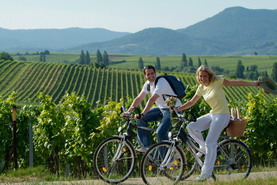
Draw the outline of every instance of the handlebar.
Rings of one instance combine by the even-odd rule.
[[[195,114],[191,111],[187,110],[183,111],[183,113],[180,113],[178,112],[176,107],[174,108],[173,109],[174,113],[176,114],[179,120],[183,122],[186,121],[191,121],[195,122],[197,118],[196,118]],[[185,115],[188,114],[190,115],[190,119],[186,119],[187,116]]]
[[[124,116],[124,118],[131,120],[135,119],[134,118],[133,114],[134,115],[135,114],[139,114],[140,116],[141,112],[139,108],[131,108],[134,110],[131,112],[127,112],[128,109],[123,106],[121,106],[121,113],[122,113],[126,114]]]

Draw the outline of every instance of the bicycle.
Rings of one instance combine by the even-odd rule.
[[[125,123],[127,127],[126,131],[122,134],[113,136],[102,141],[97,147],[94,154],[94,168],[99,177],[106,182],[111,183],[119,183],[125,181],[132,173],[134,169],[136,162],[137,154],[134,146],[131,141],[135,138],[136,143],[146,151],[147,150],[142,144],[137,135],[133,130],[141,129],[153,132],[155,131],[155,129],[146,127],[138,126],[134,123],[133,124],[134,119],[132,114],[127,114]],[[117,130],[121,133],[122,127]]]
[[[191,176],[197,169],[202,167],[204,162],[203,157],[197,156],[200,154],[204,155],[204,152],[199,149],[198,145],[190,135],[184,129],[187,124],[191,121],[196,121],[195,116],[190,112],[184,112],[191,114],[192,119],[187,120],[184,115],[180,114],[174,109],[173,109],[178,121],[181,125],[176,135],[170,131],[170,140],[159,143],[152,146],[146,152],[141,161],[140,170],[142,178],[145,184],[156,184],[159,180],[163,181],[166,179],[170,179],[174,184]],[[243,178],[247,178],[252,168],[252,158],[250,148],[243,142],[237,139],[232,139],[227,136],[223,141],[219,142],[217,150],[217,156],[212,177],[215,180],[222,175],[226,175],[226,174]],[[168,175],[168,171],[173,171],[169,173],[174,175]],[[183,143],[183,147],[179,146]],[[186,152],[183,152],[185,148]]]

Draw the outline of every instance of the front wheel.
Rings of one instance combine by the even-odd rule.
[[[132,145],[129,141],[124,140],[123,137],[115,136],[102,141],[95,150],[94,157],[94,169],[101,179],[109,183],[119,183],[124,181],[130,176],[134,169],[136,158],[135,151]]]
[[[142,178],[145,184],[170,184],[178,182],[182,176],[185,164],[186,164],[184,156],[182,150],[177,146],[173,146],[171,142],[163,142],[154,145],[148,149],[142,159],[140,166],[140,170]]]
[[[214,173],[217,178],[220,178],[223,174],[225,179],[227,174],[229,176],[226,178],[234,179],[238,179],[247,178],[250,173],[252,166],[252,156],[250,150],[250,149],[244,142],[234,139],[228,139],[219,143],[217,151],[217,158],[215,164]]]

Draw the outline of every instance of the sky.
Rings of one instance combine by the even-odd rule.
[[[227,8],[237,6],[244,7],[250,9],[264,9],[277,10],[277,0],[0,0],[0,28],[11,29],[49,29],[55,28],[59,29],[76,27],[83,28],[104,28],[112,31],[129,32],[134,33],[147,28],[159,27],[168,28],[173,30],[187,27],[197,23],[215,15]]]

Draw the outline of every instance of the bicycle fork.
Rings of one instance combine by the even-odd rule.
[[[112,162],[116,162],[122,155],[125,151],[124,148],[124,147],[126,143],[126,138],[124,137],[122,137],[119,144],[117,148],[117,150],[112,160]]]
[[[163,159],[163,160],[160,166],[161,169],[164,169],[169,166],[170,162],[171,164],[174,159],[174,152],[176,148],[177,144],[176,141],[174,141],[170,144],[170,148],[168,149],[166,150],[168,151],[159,151],[161,156]]]

